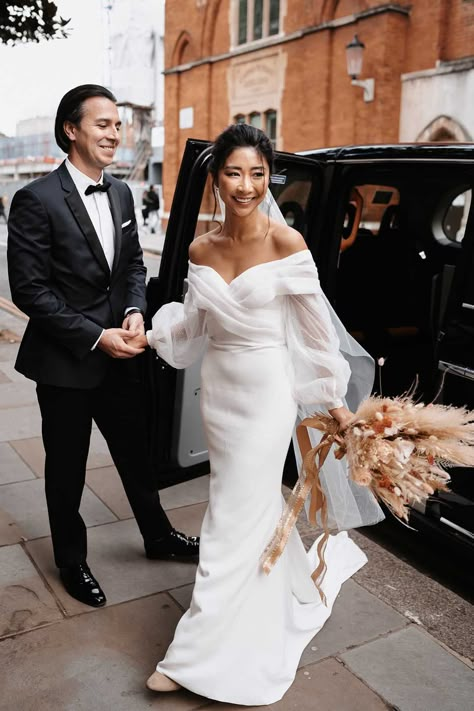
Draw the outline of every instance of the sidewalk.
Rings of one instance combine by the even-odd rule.
[[[141,246],[144,252],[147,252],[159,255],[161,255],[163,248],[165,236],[164,233],[161,232],[153,234],[148,231],[146,227],[139,226],[139,238]]]
[[[42,478],[44,456],[40,434],[40,420],[33,384],[14,371],[18,341],[26,322],[0,309],[0,669],[0,711],[138,711],[155,708],[164,711],[191,711],[204,708],[226,711],[243,707],[213,702],[186,691],[156,696],[144,688],[144,682],[170,643],[177,621],[190,602],[195,565],[146,560],[140,537],[105,444],[96,429],[93,433],[82,512],[89,529],[89,561],[108,597],[107,607],[96,610],[69,598],[58,581],[52,558]],[[295,682],[282,701],[269,707],[275,711],[429,711],[462,711],[471,707],[474,690],[472,667],[418,625],[368,591],[364,581],[377,576],[377,564],[369,559],[367,567],[344,585],[329,622],[304,652]],[[207,476],[162,491],[162,500],[175,527],[198,535],[208,496]]]

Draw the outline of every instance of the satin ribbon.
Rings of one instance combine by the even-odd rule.
[[[261,559],[264,572],[268,575],[283,552],[293,528],[308,496],[310,494],[309,520],[314,526],[318,525],[318,513],[323,533],[318,543],[317,548],[319,563],[311,576],[324,604],[326,604],[326,598],[321,586],[327,568],[324,555],[329,537],[327,500],[321,485],[319,473],[334,443],[339,446],[334,455],[339,459],[345,455],[345,444],[339,429],[339,423],[333,418],[322,414],[306,418],[299,424],[296,430],[297,438],[303,461],[301,475],[291,493],[271,541],[266,548]],[[311,447],[308,429],[310,427],[323,432],[320,442],[315,447]]]

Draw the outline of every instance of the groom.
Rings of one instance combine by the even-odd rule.
[[[159,494],[151,489],[152,473],[148,455],[145,414],[140,395],[141,382],[135,357],[143,351],[128,344],[133,336],[144,333],[145,289],[146,272],[139,243],[132,195],[127,185],[102,171],[112,162],[120,140],[120,120],[114,95],[99,85],[81,85],[68,92],[59,103],[55,125],[55,138],[67,157],[58,169],[20,189],[13,198],[9,218],[8,261],[11,292],[15,304],[30,317],[18,354],[16,369],[36,382],[46,456],[45,487],[55,560],[62,581],[70,596],[96,608],[105,604],[107,598],[86,563],[87,549],[86,527],[79,512],[93,419],[106,440],[144,540],[146,554],[148,558],[193,557],[199,553],[199,538],[187,536],[173,529],[160,503]]]

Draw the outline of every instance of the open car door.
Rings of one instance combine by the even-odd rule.
[[[165,363],[153,350],[148,362],[148,379],[152,386],[149,395],[150,418],[152,423],[150,443],[158,486],[162,487],[201,475],[209,471],[208,454],[200,414],[200,361],[179,372]],[[187,140],[172,204],[159,273],[149,281],[147,296],[148,301],[147,328],[150,328],[151,317],[163,304],[173,301],[183,302],[188,264],[188,247],[194,237],[216,227],[213,217],[214,203],[207,170],[211,145],[203,140]],[[324,162],[300,155],[277,153],[270,188],[287,222],[303,234],[312,252],[318,251],[317,226],[321,212],[318,208],[323,190]]]
[[[474,210],[471,209],[462,244],[462,259],[456,270],[444,319],[441,325],[436,356],[439,379],[438,400],[443,403],[474,409]],[[474,470],[469,467],[456,467],[449,470],[452,479],[449,492],[438,492],[436,497],[430,498],[427,505],[430,515],[450,529],[450,534],[456,536],[464,543],[470,542],[471,554],[474,553]]]

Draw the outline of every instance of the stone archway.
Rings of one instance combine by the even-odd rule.
[[[444,115],[436,118],[426,126],[416,139],[417,142],[471,142],[472,138],[463,126],[453,118]]]
[[[183,64],[196,58],[192,42],[191,35],[184,29],[180,34],[175,44],[172,54],[172,65],[176,66]]]

